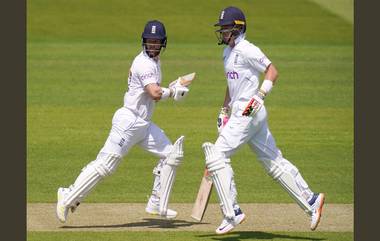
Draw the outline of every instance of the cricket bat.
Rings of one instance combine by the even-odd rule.
[[[205,213],[211,193],[213,184],[210,175],[206,169],[202,178],[198,193],[192,210],[191,217],[199,222],[201,222]]]
[[[189,86],[195,78],[196,73],[194,72],[183,76],[177,77],[179,78],[173,81],[169,84],[169,87],[171,87],[177,83],[178,80],[180,84],[185,87]]]

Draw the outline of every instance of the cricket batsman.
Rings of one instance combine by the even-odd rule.
[[[216,230],[216,234],[225,234],[232,230],[246,218],[237,202],[237,193],[234,181],[234,175],[229,158],[246,142],[255,154],[268,174],[279,183],[282,187],[311,218],[310,230],[315,230],[319,224],[325,197],[323,193],[314,193],[305,181],[296,166],[284,158],[277,146],[268,126],[266,109],[264,105],[264,100],[272,90],[278,76],[275,66],[259,48],[245,39],[247,25],[245,16],[241,10],[235,7],[227,7],[219,14],[219,21],[214,25],[220,28],[216,31],[220,45],[226,45],[223,54],[224,69],[227,82],[227,87],[224,102],[217,123],[220,134],[214,144],[207,142],[202,145],[205,155],[206,165],[217,191],[224,217],[220,225]],[[260,86],[259,77],[264,72],[264,79]]]
[[[147,213],[161,216],[170,219],[177,217],[177,212],[168,208],[168,202],[176,174],[176,169],[181,163],[184,155],[183,148],[184,136],[179,137],[173,145],[162,129],[151,121],[155,103],[170,98],[180,102],[190,90],[186,87],[181,85],[179,80],[173,81],[169,88],[161,87],[161,79],[160,54],[162,49],[166,47],[167,37],[164,25],[160,21],[154,20],[146,23],[142,36],[142,45],[143,49],[135,58],[130,69],[128,80],[128,89],[124,97],[124,106],[115,111],[112,121],[112,127],[108,137],[103,147],[98,154],[95,160],[84,167],[74,183],[67,188],[59,187],[58,192],[58,199],[56,209],[57,218],[62,222],[66,222],[69,209],[74,212],[80,203],[100,181],[114,172],[122,159],[134,145],[138,145],[159,158],[158,164],[153,171],[154,179],[152,192],[145,209]]]

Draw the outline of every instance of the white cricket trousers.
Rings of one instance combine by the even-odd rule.
[[[234,102],[231,112],[231,116],[225,127],[223,129],[215,143],[215,147],[224,154],[225,158],[231,157],[243,144],[247,143],[250,147],[257,155],[257,156],[260,161],[269,160],[275,160],[282,157],[281,151],[277,147],[274,139],[268,127],[267,120],[267,113],[264,105],[261,110],[252,117],[242,116],[246,103],[240,102]]]
[[[270,175],[274,174],[270,172],[275,165],[280,166],[287,172],[291,173],[291,178],[298,188],[295,189],[299,195],[297,196],[293,195],[290,191],[286,189],[290,193],[292,197],[298,200],[303,199],[308,200],[312,197],[313,193],[306,182],[298,171],[297,167],[283,157],[281,152],[277,147],[274,138],[269,129],[267,122],[267,112],[264,105],[258,113],[251,117],[243,116],[242,113],[244,110],[247,102],[234,102],[232,109],[232,113],[230,118],[226,125],[223,129],[215,143],[215,148],[220,151],[227,161],[243,144],[247,143],[256,154],[258,159],[262,165]],[[230,191],[235,205],[237,202],[237,193],[234,181],[232,168],[230,168],[231,184]]]
[[[164,159],[170,152],[172,148],[172,144],[162,129],[161,129],[151,121],[144,120],[136,115],[130,110],[124,107],[122,107],[115,112],[112,121],[112,127],[108,137],[103,147],[100,151],[100,153],[105,153],[118,154],[123,157],[127,154],[131,147],[137,144],[147,151],[162,159]]]
[[[160,158],[160,160],[157,165],[159,168],[162,164],[162,162],[172,150],[173,146],[163,131],[153,123],[142,119],[136,115],[129,109],[122,107],[115,112],[112,121],[112,127],[108,137],[103,147],[100,151],[96,159],[88,164],[82,171],[70,188],[63,202],[70,207],[81,202],[82,199],[87,196],[90,192],[101,179],[113,173],[121,160],[135,144],[139,145],[144,149]],[[155,175],[155,178],[152,192],[156,193],[160,186],[159,176]]]

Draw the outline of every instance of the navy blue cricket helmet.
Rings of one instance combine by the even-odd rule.
[[[166,48],[167,41],[167,37],[165,27],[163,23],[157,20],[152,20],[147,22],[142,33],[141,38],[142,36],[142,44],[146,53],[151,57],[157,56],[160,52],[162,47]],[[147,39],[156,39],[160,40],[159,49],[153,50],[148,50],[147,45]],[[155,54],[151,53],[153,52],[157,53]],[[149,44],[152,45],[154,44]]]
[[[219,29],[215,31],[218,33],[220,33],[220,35],[224,32],[231,32],[233,33],[231,34],[236,36],[246,32],[246,19],[244,14],[239,8],[231,6],[228,7],[222,10],[219,16],[219,20],[214,26],[218,27],[216,26],[222,27]],[[228,44],[227,42],[223,40],[222,36],[218,37],[219,41],[218,45],[219,44]],[[230,26],[232,27],[228,29],[222,28],[224,26]]]

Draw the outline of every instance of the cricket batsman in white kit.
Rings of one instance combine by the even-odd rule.
[[[267,113],[264,103],[264,99],[270,92],[278,76],[277,70],[273,64],[259,48],[245,39],[246,25],[246,20],[242,11],[235,7],[228,7],[220,12],[219,22],[214,25],[221,28],[216,31],[219,41],[219,45],[226,44],[223,54],[224,68],[227,81],[227,88],[224,103],[217,122],[218,126],[219,136],[214,144],[207,142],[202,145],[205,155],[206,165],[217,191],[224,217],[223,221],[216,230],[217,235],[229,232],[246,218],[237,202],[237,194],[233,171],[229,158],[246,142],[256,155],[268,174],[281,185],[284,189],[311,218],[311,230],[315,230],[320,220],[325,197],[323,193],[313,193],[296,167],[282,156],[269,129],[267,121]],[[264,73],[264,79],[260,87],[259,78],[261,73]]]
[[[135,57],[129,73],[128,84],[128,89],[124,97],[124,106],[118,109],[115,113],[112,120],[112,127],[107,140],[94,161],[85,166],[73,184],[66,188],[59,188],[56,212],[58,219],[62,222],[66,221],[69,209],[74,212],[79,204],[100,181],[114,172],[122,159],[134,145],[138,145],[159,158],[158,165],[153,169],[154,180],[152,193],[146,207],[146,212],[152,214],[161,216],[170,219],[176,217],[177,212],[168,208],[168,201],[176,174],[176,168],[180,165],[183,158],[183,144],[184,136],[179,137],[173,145],[162,130],[151,121],[155,102],[171,98],[178,101],[184,98],[189,90],[177,81],[173,81],[169,88],[160,87],[161,81],[160,53],[162,48],[166,47],[167,39],[165,27],[160,21],[154,20],[147,23],[142,34],[142,43],[143,49],[141,53]]]

